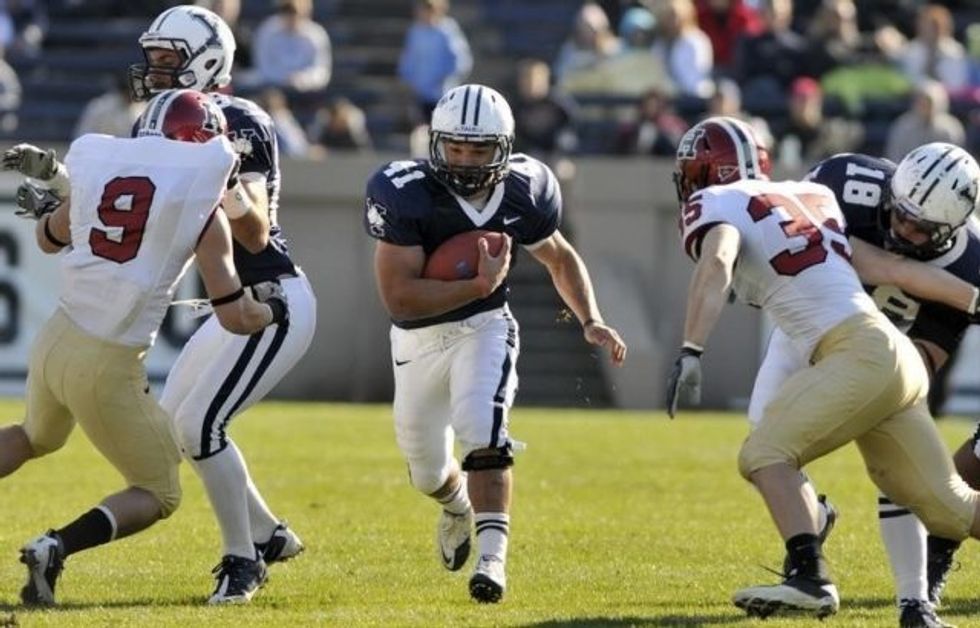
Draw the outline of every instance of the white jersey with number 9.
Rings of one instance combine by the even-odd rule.
[[[71,181],[71,245],[61,259],[65,283],[60,300],[62,308],[77,326],[100,339],[132,346],[150,346],[169,306],[175,285],[188,266],[199,239],[217,207],[235,159],[230,143],[222,136],[202,144],[150,137],[132,139],[90,134],[73,141],[65,160]]]

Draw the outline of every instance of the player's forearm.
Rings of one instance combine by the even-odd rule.
[[[897,280],[894,285],[909,294],[920,299],[935,301],[972,314],[975,310],[978,291],[977,287],[944,270],[934,266],[904,258],[894,264]]]
[[[684,341],[701,347],[705,346],[710,335],[718,320],[727,301],[732,279],[731,268],[721,260],[713,257],[707,258],[702,257],[692,277],[688,295],[687,312],[684,329]]]
[[[493,292],[481,277],[471,279],[451,281],[421,279],[403,280],[398,288],[390,289],[381,296],[392,319],[406,321],[434,317],[455,310],[475,300],[489,296]]]
[[[592,283],[585,262],[570,248],[567,253],[562,256],[560,264],[554,269],[549,268],[554,286],[565,303],[570,308],[577,318],[583,324],[587,321],[598,321],[602,320],[596,300]]]
[[[975,286],[938,267],[885,251],[861,240],[852,237],[850,241],[853,249],[852,263],[863,283],[870,285],[892,285],[919,299],[938,302],[971,314],[976,305],[977,290]]]

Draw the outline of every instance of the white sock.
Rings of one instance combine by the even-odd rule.
[[[892,503],[885,495],[879,495],[879,521],[882,538],[887,551],[896,587],[897,599],[927,599],[927,573],[926,569],[927,547],[927,533],[922,523],[908,509]]]
[[[247,485],[247,500],[249,520],[252,539],[257,543],[266,543],[271,537],[275,529],[280,522],[267,505],[251,478],[246,467]]]
[[[224,547],[223,553],[255,560],[256,555],[249,527],[249,512],[247,504],[247,473],[244,460],[240,452],[231,440],[227,440],[228,444],[224,450],[215,455],[203,460],[191,460],[191,463],[201,478],[221,531]]]
[[[455,490],[447,496],[437,499],[445,511],[457,515],[462,515],[469,511],[472,507],[468,495],[467,484],[465,478],[461,477]]]
[[[495,556],[502,562],[506,562],[509,527],[509,514],[498,512],[481,512],[475,514],[475,526],[478,544],[479,556]]]

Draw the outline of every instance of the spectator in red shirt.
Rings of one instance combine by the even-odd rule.
[[[698,26],[708,35],[714,50],[714,64],[716,68],[726,69],[733,65],[736,43],[740,37],[757,35],[763,31],[764,25],[756,11],[745,4],[743,0],[696,0]]]

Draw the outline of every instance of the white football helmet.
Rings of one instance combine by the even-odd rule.
[[[448,187],[461,196],[468,197],[497,184],[506,175],[514,139],[514,119],[510,106],[501,94],[489,87],[476,84],[468,84],[451,89],[442,96],[433,111],[430,127],[429,160],[435,175]],[[495,144],[496,150],[489,164],[478,166],[451,165],[447,162],[444,146],[444,141]]]
[[[965,223],[977,206],[980,193],[980,166],[972,156],[960,147],[947,143],[935,142],[918,147],[903,158],[891,179],[891,189],[894,203],[892,209],[902,221],[913,223],[919,232],[928,235],[929,239],[925,244],[915,245],[889,229],[887,240],[890,248],[904,252],[928,256],[944,251],[952,244],[952,237]]]
[[[198,6],[182,5],[164,11],[151,24],[147,31],[140,36],[139,41],[146,63],[130,66],[130,83],[134,96],[139,100],[144,100],[154,93],[169,88],[188,88],[204,91],[225,86],[231,82],[231,72],[236,45],[231,29],[220,17],[211,11]],[[165,49],[174,51],[180,55],[182,62],[178,68],[153,66],[147,53],[147,49]],[[170,85],[163,86],[152,84],[146,80],[148,74],[170,76]]]

